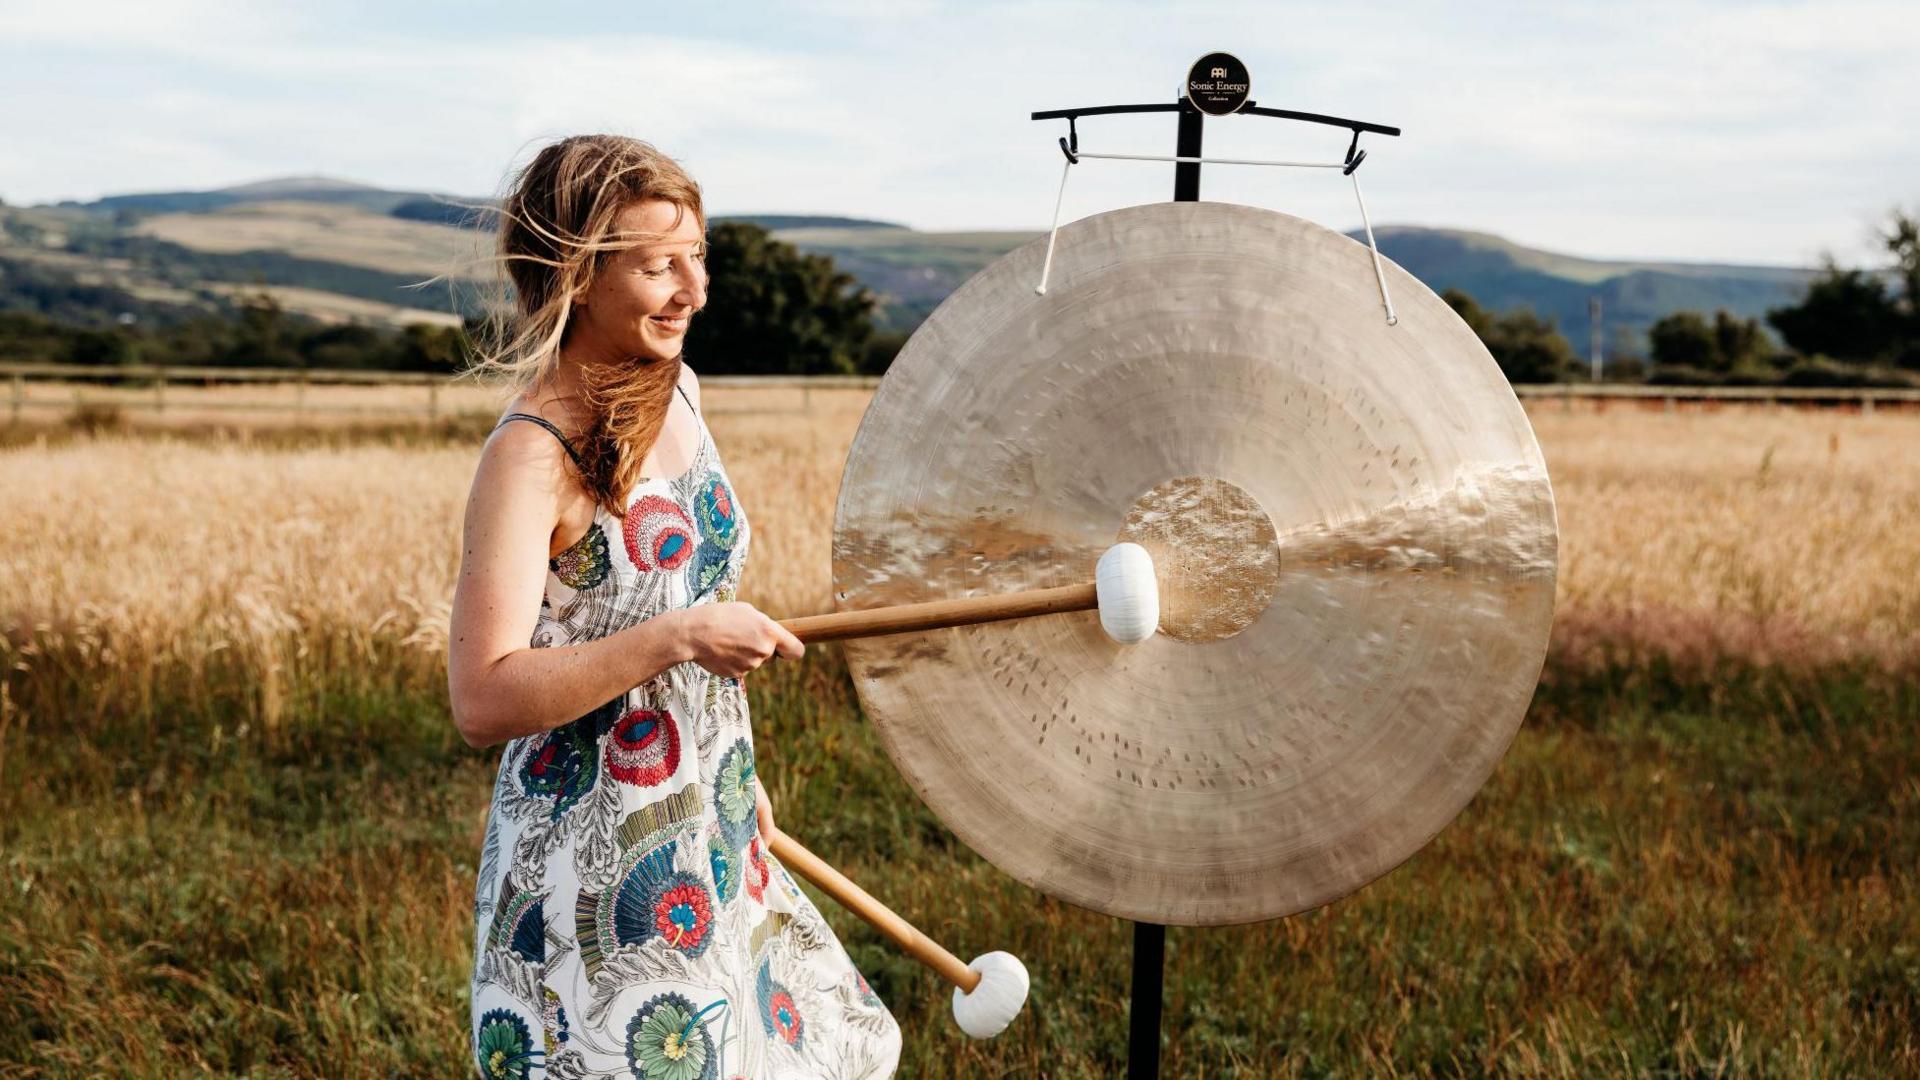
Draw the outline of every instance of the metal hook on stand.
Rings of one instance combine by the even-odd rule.
[[[1367,156],[1365,151],[1358,150],[1358,142],[1362,130],[1356,126],[1353,130],[1352,139],[1345,154],[1343,174],[1350,176],[1364,161]]]
[[[1069,136],[1059,139],[1059,145],[1069,164],[1077,164],[1079,160],[1076,118],[1069,116]]]

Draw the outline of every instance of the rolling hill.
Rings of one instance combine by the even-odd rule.
[[[67,280],[137,304],[140,317],[161,317],[170,305],[184,309],[217,307],[238,286],[255,283],[277,291],[286,307],[329,321],[451,322],[478,309],[486,273],[486,215],[467,210],[488,200],[392,189],[318,176],[279,178],[214,190],[122,194],[87,202],[0,209],[0,309],[35,309],[24,281]],[[1735,265],[1591,260],[1530,248],[1490,234],[1429,227],[1387,226],[1375,230],[1382,252],[1437,291],[1459,287],[1496,312],[1526,306],[1554,319],[1584,353],[1590,298],[1602,299],[1610,350],[1640,348],[1647,326],[1666,313],[1689,309],[1763,318],[1767,309],[1794,301],[1814,273],[1809,270]],[[873,220],[784,214],[743,214],[713,219],[753,221],[806,251],[827,254],[880,297],[878,320],[883,329],[908,331],[963,281],[999,256],[1039,234],[1030,231],[926,232]],[[436,274],[451,279],[425,289],[407,287]]]

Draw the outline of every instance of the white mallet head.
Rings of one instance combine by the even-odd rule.
[[[1105,551],[1096,564],[1096,591],[1101,624],[1109,636],[1122,644],[1138,644],[1155,634],[1159,621],[1159,598],[1152,559],[1147,550],[1135,542],[1121,542]]]
[[[1018,958],[1004,951],[994,951],[975,958],[968,966],[982,978],[970,994],[955,987],[952,1006],[956,1021],[966,1034],[977,1039],[991,1038],[1003,1031],[1021,1011],[1028,997],[1030,980],[1027,970]]]

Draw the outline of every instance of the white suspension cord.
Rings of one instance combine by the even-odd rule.
[[[1075,151],[1064,165],[1040,281],[1035,290],[1036,294],[1045,294],[1050,277],[1065,189],[1073,164],[1079,158],[1186,163],[1230,164],[1264,166],[1345,169],[1346,163],[1335,163],[1153,155],[1109,154]],[[1347,174],[1352,181],[1359,204],[1377,283],[1389,327],[1397,325],[1398,319],[1392,304],[1363,195],[1358,180],[1357,171]]]
[[[1073,162],[1070,158],[1064,166],[1051,227],[1049,233],[1048,244],[1040,282],[1035,291],[1041,295],[1045,294],[1055,247],[1061,208],[1064,198],[1064,191]]]
[[[1349,174],[1359,204],[1377,283],[1386,315],[1386,321],[1389,326],[1397,325],[1397,316],[1392,305],[1364,199],[1359,186],[1357,171]]]

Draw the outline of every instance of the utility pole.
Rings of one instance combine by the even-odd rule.
[[[1601,382],[1603,365],[1602,342],[1602,302],[1599,295],[1595,294],[1590,299],[1589,307],[1590,323],[1590,373],[1592,382],[1597,383]]]

